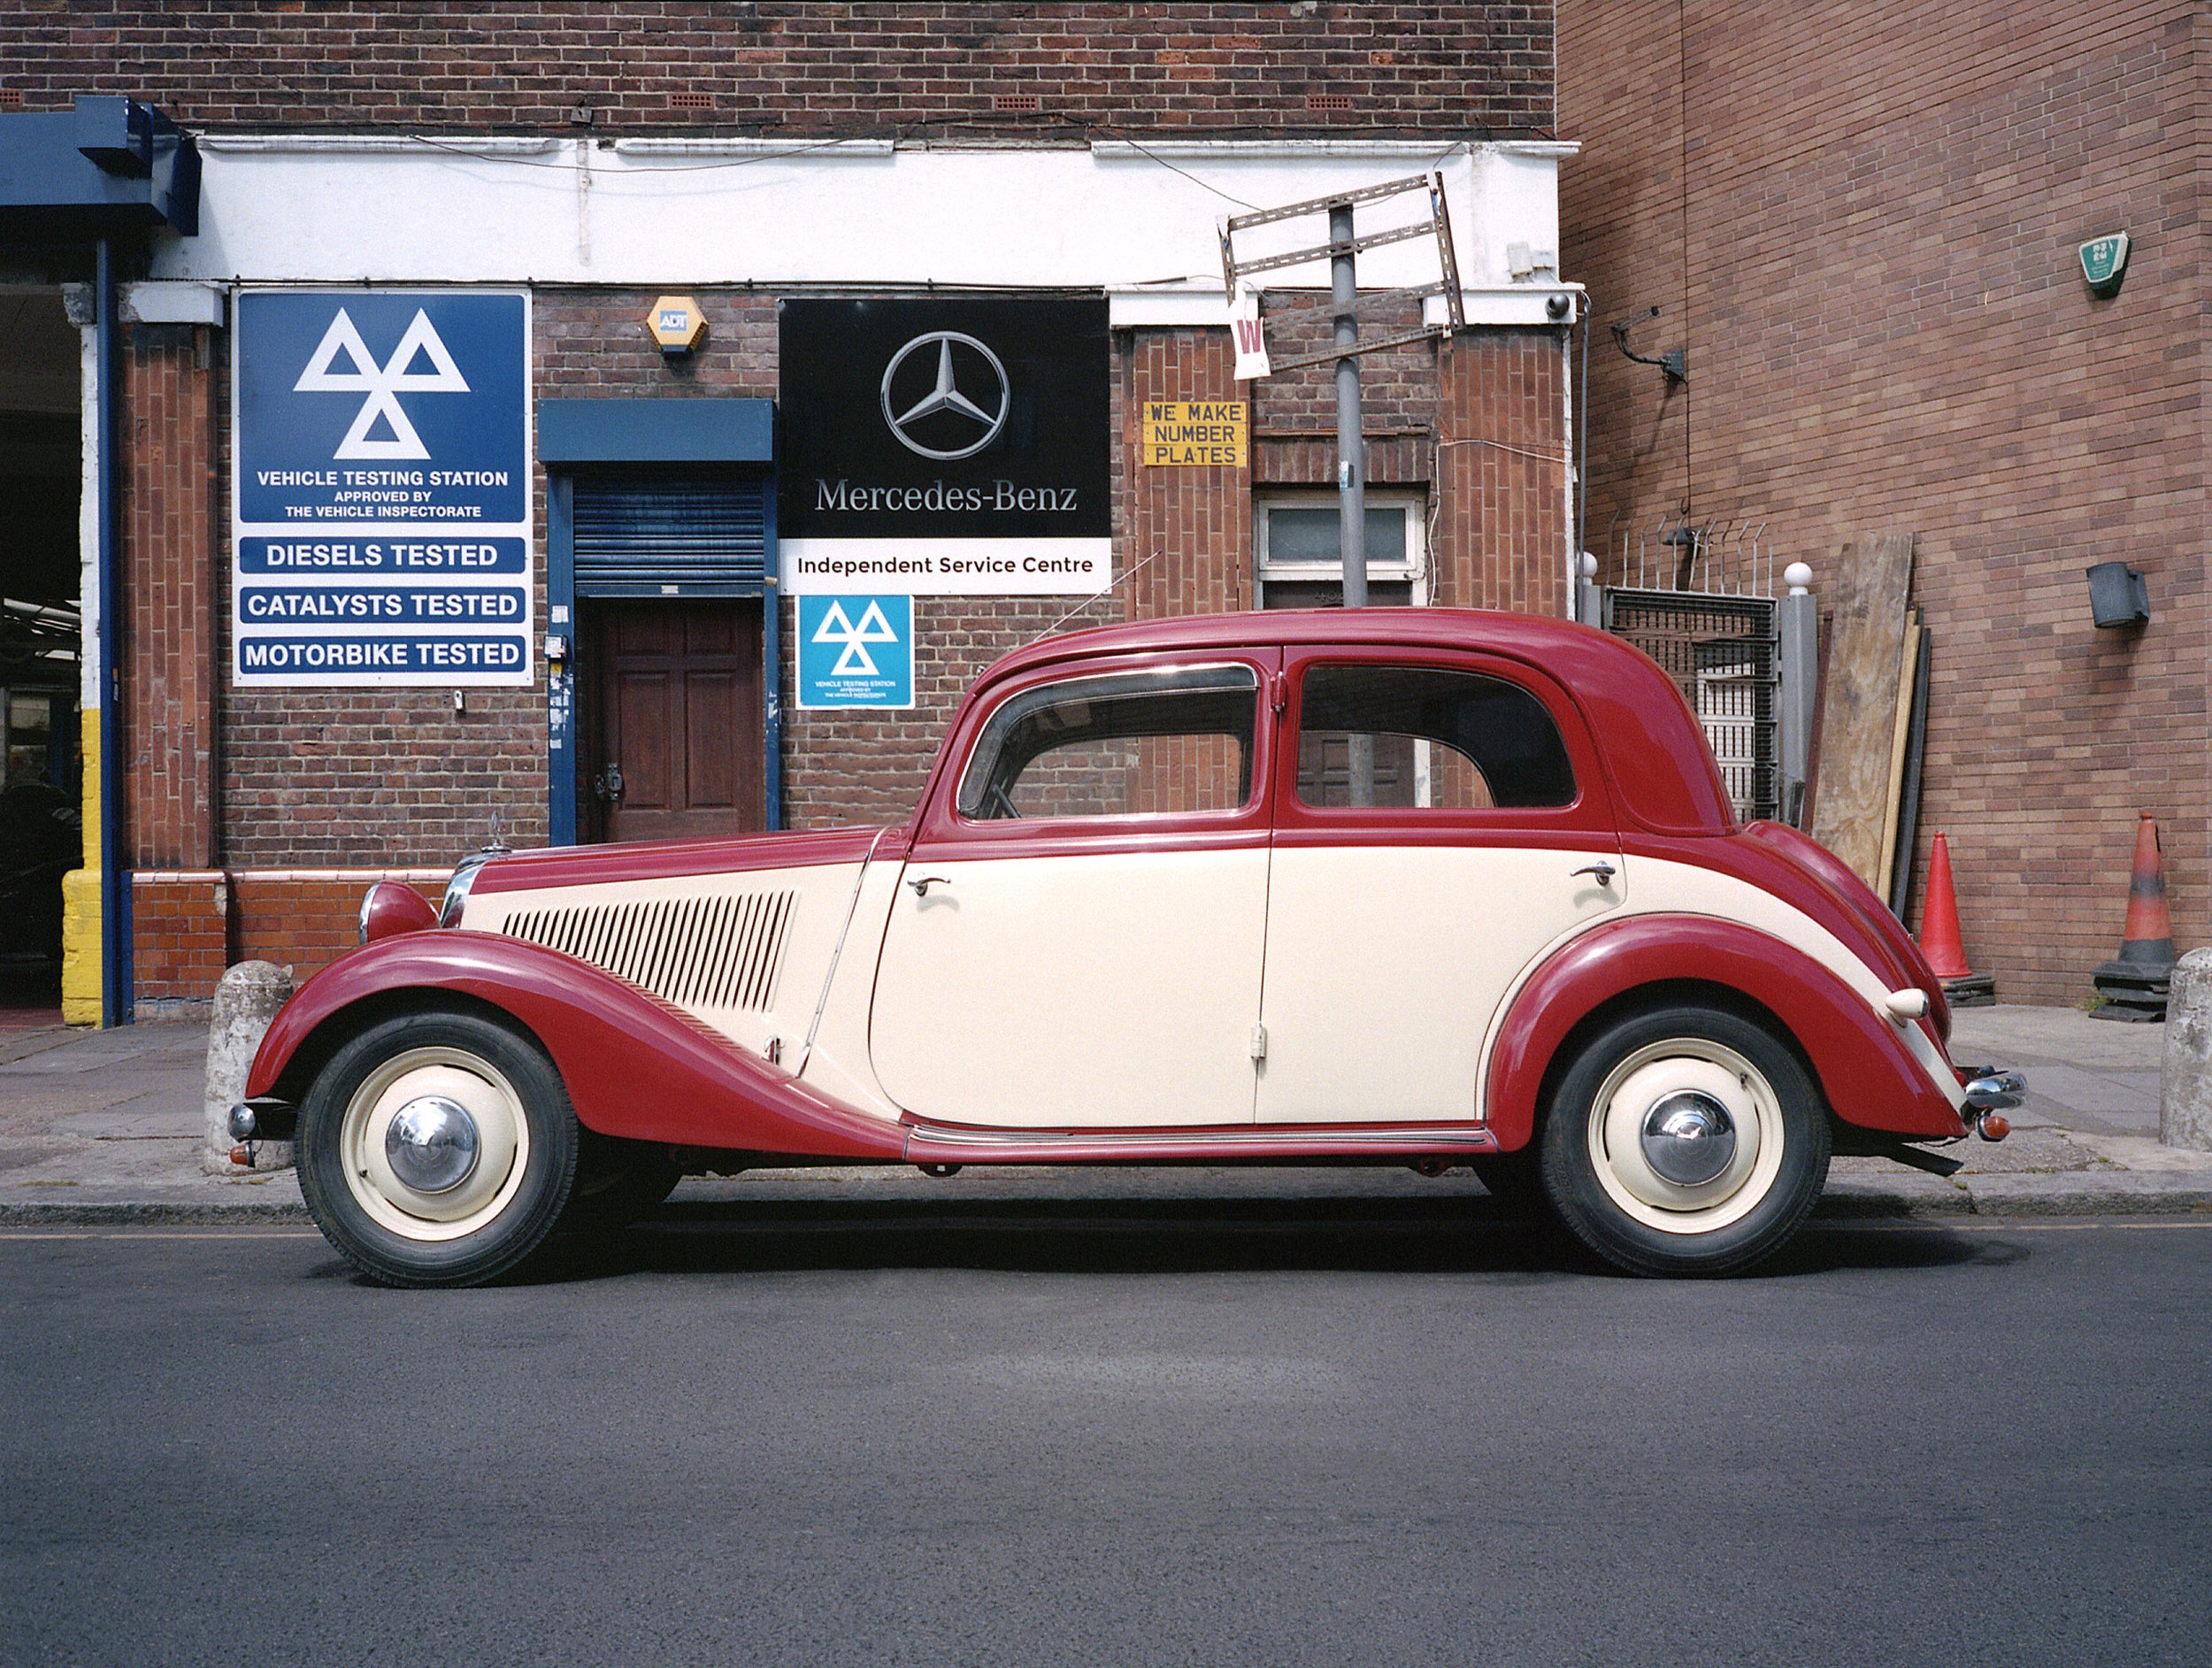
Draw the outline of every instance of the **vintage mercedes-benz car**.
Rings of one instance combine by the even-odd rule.
[[[457,870],[440,913],[406,886],[380,884],[364,900],[361,948],[310,980],[275,1019],[233,1119],[240,1140],[294,1138],[304,1198],[334,1246],[374,1280],[413,1286],[481,1282],[514,1267],[565,1223],[621,1220],[661,1200],[683,1172],[796,1164],[910,1164],[941,1175],[981,1164],[1469,1164],[1493,1190],[1539,1195],[1601,1257],[1641,1273],[1711,1273],[1743,1268],[1780,1247],[1812,1208],[1835,1150],[1956,1168],[1917,1144],[2002,1134],[2016,1075],[1953,1068],[1941,988],[1900,923],[1834,857],[1788,826],[1737,822],[1698,723],[1664,673],[1620,640],[1560,620],[1437,609],[1372,609],[1171,619],[1053,637],[1009,655],[981,677],[949,728],[913,819],[895,826],[476,855]]]

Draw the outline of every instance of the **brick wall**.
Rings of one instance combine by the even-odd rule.
[[[120,656],[131,669],[120,712],[127,865],[199,869],[217,856],[215,621],[219,606],[215,564],[224,543],[216,532],[218,464],[212,333],[201,327],[134,327],[121,359],[123,410],[128,414],[120,448],[122,565]]]
[[[132,977],[134,1001],[145,1018],[166,1010],[209,1003],[231,957],[227,926],[228,890],[220,871],[153,871],[134,873],[131,889]]]
[[[1113,132],[1536,135],[1552,125],[1552,6],[1544,4],[1086,4],[603,3],[364,4],[172,1],[159,6],[19,0],[0,14],[0,64],[27,109],[60,107],[77,91],[148,97],[191,127],[395,127],[413,131],[568,129],[579,106],[605,132],[710,130],[802,135],[1079,137]]]
[[[1563,331],[1495,329],[1465,333],[1441,358],[1439,372],[1439,432],[1436,439],[1433,601],[1440,604],[1504,609],[1557,615],[1567,611],[1567,559],[1572,552],[1564,402],[1567,355]]]
[[[2212,21],[2184,0],[1795,10],[1569,0],[1559,8],[1562,134],[1586,147],[1563,172],[1563,262],[1592,288],[1598,323],[1663,309],[1632,338],[1640,352],[1686,346],[1690,380],[1670,391],[1657,369],[1627,363],[1598,329],[1591,357],[1589,530],[1602,555],[1608,527],[1647,528],[1686,508],[1694,519],[1764,520],[1780,555],[1823,569],[1855,533],[1894,528],[1917,535],[1916,593],[1935,636],[1918,865],[1935,830],[1949,833],[1970,959],[2011,1000],[2075,1003],[2118,942],[2137,810],[2159,815],[2177,937],[2185,947],[2212,935],[2208,882],[2206,502],[2203,142],[2212,107]],[[2083,568],[2124,558],[2147,572],[2154,619],[2139,636],[2092,627]],[[2126,228],[2134,246],[2124,291],[2109,301],[2089,296],[2074,250],[2089,236]]]
[[[345,873],[233,872],[230,879],[228,928],[231,960],[261,959],[290,965],[300,981],[358,944],[358,911],[365,890],[379,879],[393,879],[412,885],[434,906],[442,895],[444,873],[430,878],[419,871],[365,872]]]
[[[1132,332],[1123,417],[1118,428],[1117,472],[1124,477],[1128,529],[1121,545],[1121,603],[1129,619],[1247,610],[1254,605],[1250,471],[1223,468],[1140,466],[1136,462],[1141,407],[1146,401],[1228,401],[1248,396],[1251,386],[1233,380],[1233,351],[1226,329]]]
[[[899,714],[802,711],[794,704],[796,620],[784,603],[784,746],[786,820],[794,826],[896,821],[912,811],[947,724],[973,679],[995,659],[1043,634],[1142,617],[1251,606],[1253,480],[1324,486],[1333,478],[1333,420],[1325,368],[1255,390],[1233,381],[1225,330],[1118,331],[1113,338],[1111,524],[1123,583],[1104,597],[917,597],[916,706]],[[308,970],[349,946],[365,871],[444,867],[486,839],[494,811],[518,846],[544,841],[546,705],[541,681],[524,690],[470,690],[461,715],[446,690],[220,690],[223,820],[217,850],[144,857],[166,867],[228,864],[227,911],[165,882],[142,934],[138,989],[145,1001],[204,998],[224,955],[267,958]],[[1561,450],[1555,332],[1468,332],[1446,353],[1426,343],[1368,359],[1370,460],[1377,481],[1425,488],[1441,465],[1447,492],[1436,516],[1437,601],[1552,608],[1540,578],[1563,550],[1556,521],[1544,519],[1559,490],[1540,467],[1507,453],[1479,462],[1447,441],[1472,433],[1550,456]],[[551,290],[533,302],[540,397],[775,397],[777,382],[774,299],[747,292],[702,292],[711,334],[695,359],[671,366],[642,332],[648,291]],[[1139,400],[1242,398],[1257,404],[1254,470],[1144,469],[1135,464]],[[215,669],[227,664],[227,475],[185,446],[162,465],[199,494],[199,519],[165,548],[165,568],[212,577]],[[223,444],[221,355],[196,381],[210,434]],[[269,875],[303,868],[353,870],[342,882],[308,883]],[[134,660],[132,678],[151,683],[169,674]],[[175,574],[148,574],[147,606]],[[170,419],[149,408],[149,434]]]
[[[206,1011],[224,970],[236,962],[257,959],[288,966],[299,982],[357,945],[360,900],[369,886],[386,878],[413,885],[434,906],[442,895],[445,875],[420,871],[303,871],[142,870],[132,876],[133,985],[140,1018]]]

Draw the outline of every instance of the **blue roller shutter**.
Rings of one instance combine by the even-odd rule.
[[[574,588],[577,595],[593,596],[740,596],[762,595],[767,538],[767,476],[722,472],[655,471],[579,473],[573,479],[572,510]]]

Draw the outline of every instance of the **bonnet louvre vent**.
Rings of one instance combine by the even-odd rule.
[[[506,919],[504,933],[574,956],[686,1009],[730,1008],[764,1012],[772,1007],[797,892],[778,891],[658,899],[625,903],[526,911]]]

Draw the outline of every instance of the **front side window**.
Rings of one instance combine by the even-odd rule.
[[[1438,667],[1358,665],[1311,666],[1302,680],[1297,792],[1301,803],[1316,807],[1369,806],[1454,810],[1565,806],[1577,797],[1572,768],[1556,725],[1541,702],[1524,688],[1497,678]]]
[[[987,722],[961,780],[956,803],[960,815],[976,820],[1171,815],[1236,811],[1251,798],[1258,677],[1248,665],[1229,665],[1074,678],[1026,690],[1003,702]]]

